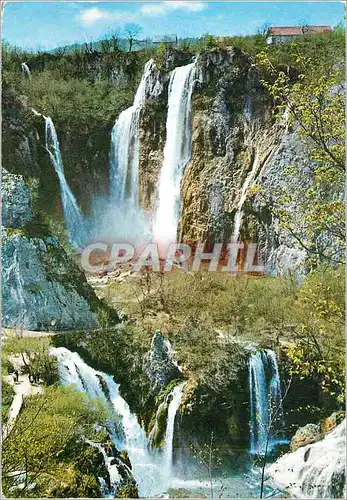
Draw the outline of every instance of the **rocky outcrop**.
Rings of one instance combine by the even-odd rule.
[[[221,340],[221,357],[214,367],[210,365],[201,368],[196,376],[189,379],[184,389],[181,405],[177,417],[180,432],[175,437],[175,448],[178,454],[187,452],[193,444],[196,449],[207,446],[210,441],[212,432],[221,456],[231,456],[235,464],[249,448],[249,400],[248,361],[251,352],[249,346],[233,342]]]
[[[251,58],[240,50],[229,48],[207,50],[196,55],[196,75],[192,98],[192,137],[191,158],[185,169],[181,185],[181,218],[179,232],[181,239],[189,243],[204,241],[211,245],[216,242],[228,243],[232,237],[245,242],[252,241],[258,245],[260,261],[265,264],[267,273],[276,275],[294,271],[301,273],[305,271],[306,253],[294,238],[279,223],[273,214],[273,206],[279,191],[293,191],[293,178],[289,179],[285,167],[292,167],[300,172],[297,183],[310,182],[310,146],[297,131],[289,128],[284,117],[282,121],[274,121],[272,102],[262,84],[259,73]],[[167,112],[168,84],[171,70],[178,65],[186,64],[191,61],[191,54],[179,56],[179,51],[167,52],[165,62],[162,66],[158,64],[154,73],[158,84],[155,93],[149,91],[140,122],[140,163],[139,167],[140,203],[148,211],[156,208],[158,183],[166,137],[165,125]],[[292,211],[298,211],[298,207],[293,206]]]
[[[47,228],[39,221],[35,219],[31,209],[30,191],[21,176],[4,172],[2,188],[4,194],[3,201],[3,209],[5,216],[3,220],[2,260],[3,278],[3,325],[7,327],[19,326],[31,330],[58,330],[82,328],[94,328],[99,324],[96,312],[100,304],[82,273],[55,238],[49,235]]]
[[[344,419],[335,429],[319,441],[299,448],[294,452],[285,454],[267,469],[268,478],[293,498],[345,498],[345,484],[346,420]]]
[[[91,441],[87,441],[90,445],[99,450],[101,462],[103,463],[104,467],[99,477],[102,491],[105,496],[110,496],[118,498],[138,498],[138,489],[137,484],[133,476],[131,463],[127,452],[118,450],[112,441],[109,434],[102,439],[102,443],[95,443]]]
[[[327,434],[337,427],[337,425],[340,424],[345,417],[345,411],[334,412],[334,413],[317,424],[313,424],[309,423],[303,427],[299,428],[293,437],[290,444],[290,450],[295,451],[299,448],[316,442],[320,440]]]
[[[18,175],[11,175],[3,169],[2,178],[2,222],[5,227],[20,228],[24,227],[33,217],[31,207],[31,197],[29,188],[24,182],[22,177]]]
[[[157,393],[172,380],[181,378],[181,373],[176,362],[175,361],[174,356],[170,342],[166,340],[161,332],[157,330],[152,339],[151,349],[145,356],[143,368],[149,379],[151,384],[153,393]]]
[[[266,158],[277,139],[277,135],[272,128],[269,104],[249,56],[232,48],[223,50],[208,51],[199,55],[197,59],[197,79],[192,100],[192,151],[191,160],[186,167],[182,183],[182,211],[181,232],[184,240],[190,241],[227,242],[233,233],[235,214],[241,198],[243,186],[251,173],[259,172]]]

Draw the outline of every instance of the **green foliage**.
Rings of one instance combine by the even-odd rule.
[[[218,44],[217,43],[216,37],[211,34],[207,33],[202,37],[202,48],[207,49],[205,50],[216,48]]]
[[[297,321],[296,334],[296,342],[288,346],[286,353],[290,361],[290,372],[300,377],[311,377],[318,381],[323,392],[330,396],[340,404],[343,404],[345,396],[345,337],[344,333],[345,313],[344,268],[341,267],[337,269],[318,270],[309,275],[300,290],[296,306],[293,312],[293,318]]]
[[[116,498],[138,498],[138,493],[136,485],[133,482],[129,481],[123,485],[117,492],[116,494]]]
[[[46,384],[52,384],[58,380],[58,370],[56,358],[48,354],[51,346],[51,341],[49,337],[37,338],[28,338],[24,337],[20,338],[12,336],[8,336],[5,340],[3,346],[3,353],[6,355],[20,355],[24,365],[24,370],[28,373],[37,374],[42,381]]]
[[[139,411],[150,388],[148,379],[141,369],[143,360],[143,356],[150,346],[152,333],[130,325],[125,328],[124,325],[105,331],[88,332],[88,336],[83,332],[73,332],[55,337],[55,342],[57,346],[62,345],[73,351],[80,352],[86,362],[97,369],[113,374],[120,385],[122,393],[126,399],[133,411]]]
[[[7,422],[9,409],[12,403],[15,392],[11,385],[5,381],[3,380],[1,384],[1,408],[2,422],[3,424]]]
[[[30,496],[30,485],[36,483],[35,496],[45,497],[48,489],[48,496],[55,496],[51,489],[56,493],[68,484],[69,496],[100,496],[97,479],[88,468],[79,466],[89,462],[90,448],[82,449],[81,444],[85,438],[95,438],[95,424],[105,425],[109,414],[107,409],[97,400],[89,400],[83,395],[68,387],[51,387],[45,389],[44,394],[26,398],[24,409],[19,415],[10,434],[4,439],[2,453],[2,462],[3,486],[6,493],[16,482],[16,476],[20,470],[24,476],[23,484],[20,490],[20,496]]]
[[[57,127],[71,129],[81,130],[92,127],[103,127],[107,123],[112,122],[121,110],[131,105],[133,94],[131,89],[117,89],[113,87],[106,81],[101,81],[97,84],[93,84],[86,79],[70,78],[66,80],[63,75],[57,75],[56,71],[47,70],[37,73],[33,73],[31,80],[24,79],[20,82],[13,78],[11,82],[11,75],[4,75],[4,81],[17,87],[18,92],[24,93],[28,98],[28,105],[46,116],[51,116]]]
[[[281,69],[283,54],[280,49],[263,51],[257,57],[257,62],[264,75],[262,82],[274,101],[276,118],[282,120],[286,115],[287,124],[297,129],[306,142],[308,156],[311,161],[309,168],[287,166],[286,172],[287,186],[279,188],[273,195],[273,213],[280,221],[282,228],[290,233],[308,254],[310,267],[315,267],[321,262],[328,261],[339,263],[344,261],[345,230],[344,223],[344,203],[341,198],[344,188],[345,158],[345,93],[343,88],[344,74],[343,50],[338,46],[344,38],[341,33],[334,32],[331,37],[310,37],[310,44],[307,39],[290,44],[290,57],[286,58],[287,65],[286,69]],[[333,55],[330,51],[331,46],[337,51]]]

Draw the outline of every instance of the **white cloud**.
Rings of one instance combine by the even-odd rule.
[[[85,9],[80,12],[77,17],[82,24],[91,25],[97,22],[102,21],[129,21],[134,19],[134,15],[128,12],[114,12],[100,9],[97,7],[92,7],[94,8]]]
[[[103,11],[98,8],[89,8],[91,9],[86,9],[80,12],[78,16],[79,19],[82,23],[87,24],[92,24],[99,20],[108,19],[108,14],[110,14],[105,11]]]
[[[169,1],[163,2],[167,7],[170,11],[170,9],[174,9],[175,10],[180,9],[192,12],[196,12],[204,10],[207,6],[205,3],[197,1],[183,1],[177,0],[179,1]]]
[[[140,12],[143,14],[150,15],[159,15],[164,14],[166,9],[165,8],[164,2],[160,2],[162,3],[145,4],[140,8]]]
[[[174,10],[183,10],[189,12],[196,12],[204,10],[207,6],[207,4],[199,1],[192,1],[179,0],[175,1],[165,1],[161,2],[144,4],[140,9],[140,13],[147,15],[164,15],[169,13]]]
[[[166,15],[173,11],[181,10],[188,12],[198,12],[204,10],[207,6],[207,4],[197,0],[193,1],[178,0],[176,1],[171,0],[169,1],[155,2],[142,5],[138,11],[133,13],[124,11],[113,11],[102,9],[98,7],[93,7],[81,10],[77,16],[77,18],[81,23],[89,26],[98,22],[109,21],[131,21],[135,19],[137,14],[153,16]]]

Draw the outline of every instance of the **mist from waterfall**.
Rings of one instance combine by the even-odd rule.
[[[51,348],[50,354],[57,358],[61,383],[65,385],[74,385],[76,389],[87,394],[91,398],[99,398],[108,404],[112,404],[115,415],[115,421],[109,424],[111,438],[118,450],[127,450],[132,466],[133,474],[139,488],[140,496],[148,497],[161,494],[169,488],[172,459],[172,445],[174,433],[174,426],[175,416],[179,405],[184,384],[175,387],[172,394],[173,398],[169,406],[169,413],[167,425],[165,448],[164,452],[165,464],[163,468],[163,453],[156,450],[151,450],[145,433],[138,421],[136,415],[131,412],[129,406],[119,392],[119,386],[110,375],[93,369],[84,362],[79,355],[63,347]],[[113,467],[109,472],[112,476],[111,480],[116,481],[117,474],[111,462],[103,452],[107,468]],[[170,465],[170,470],[166,467]]]
[[[65,178],[63,163],[58,139],[55,127],[53,121],[50,117],[46,117],[42,115],[45,121],[45,145],[50,157],[51,162],[58,176],[61,192],[61,196],[64,215],[70,243],[75,247],[81,247],[86,241],[84,217],[75,197],[72,192]]]
[[[159,245],[167,245],[177,240],[177,231],[180,214],[180,187],[184,169],[190,159],[191,151],[191,101],[195,72],[195,62],[184,66],[175,68],[172,72],[169,85],[168,110],[166,126],[166,143],[164,149],[164,159],[160,174],[159,180],[158,203],[155,216],[153,233],[154,239]]]
[[[111,134],[111,143],[109,159],[110,194],[108,198],[95,196],[92,205],[91,214],[88,218],[88,231],[91,239],[95,241],[113,241],[129,243],[134,245],[145,244],[151,240],[151,215],[139,206],[139,180],[140,114],[145,102],[147,92],[150,92],[150,85],[155,63],[152,59],[146,63],[132,106],[121,112],[113,127]]]
[[[344,419],[336,428],[324,437],[321,441],[298,448],[296,451],[286,454],[281,457],[267,469],[267,473],[274,481],[277,486],[289,493],[290,497],[299,498],[345,498],[346,492],[345,474],[346,460],[346,420]]]
[[[24,63],[21,63],[21,67],[23,75],[30,79],[31,79],[31,73],[29,68],[26,62],[22,62]]]
[[[251,355],[249,362],[249,383],[250,405],[250,450],[251,454],[262,455],[271,452],[276,444],[280,440],[283,423],[283,413],[281,387],[280,377],[276,355],[273,350],[267,349]]]

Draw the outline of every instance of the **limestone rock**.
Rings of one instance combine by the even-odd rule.
[[[158,392],[173,379],[181,378],[181,374],[177,364],[174,359],[171,345],[169,341],[165,340],[163,335],[160,331],[156,331],[153,337],[150,351],[146,355],[144,361],[144,370],[151,382],[153,388],[153,392]]]
[[[345,417],[345,412],[343,411],[336,411],[338,412],[333,412],[330,416],[322,420],[320,424],[322,433],[325,434],[329,433],[331,431],[341,423]]]
[[[294,451],[301,447],[314,443],[322,439],[325,435],[329,433],[334,429],[342,422],[345,417],[345,411],[337,411],[317,424],[309,423],[303,427],[299,428],[293,437],[290,444],[290,450]]]
[[[98,324],[97,315],[92,311],[88,298],[93,299],[93,293],[86,282],[84,277],[75,264],[71,261],[56,239],[51,237],[31,238],[21,234],[11,234],[4,232],[2,248],[3,283],[3,325],[7,327],[15,327],[21,325],[24,329],[33,330],[57,330],[87,328],[95,328]]]
[[[311,444],[319,440],[321,433],[319,424],[313,424],[309,423],[303,427],[299,428],[293,437],[291,441],[290,448],[291,451],[294,451],[299,448],[306,445]]]
[[[24,227],[28,222],[32,220],[31,200],[30,191],[23,179],[22,176],[10,174],[3,169],[2,176],[2,223],[4,227],[19,228]]]
[[[267,476],[272,479],[276,486],[283,490],[285,495],[291,498],[345,498],[346,428],[346,422],[344,419],[333,431],[329,433],[322,439],[314,443],[298,448],[296,451],[282,455],[277,461],[269,466],[266,471]]]
[[[22,176],[5,172],[3,183],[3,204],[4,224],[2,246],[3,326],[8,327],[22,327],[29,330],[59,330],[98,327],[98,321],[96,311],[100,304],[92,289],[87,283],[84,275],[55,238],[48,235],[47,228],[39,226],[38,222],[34,220],[31,208],[31,193]]]

